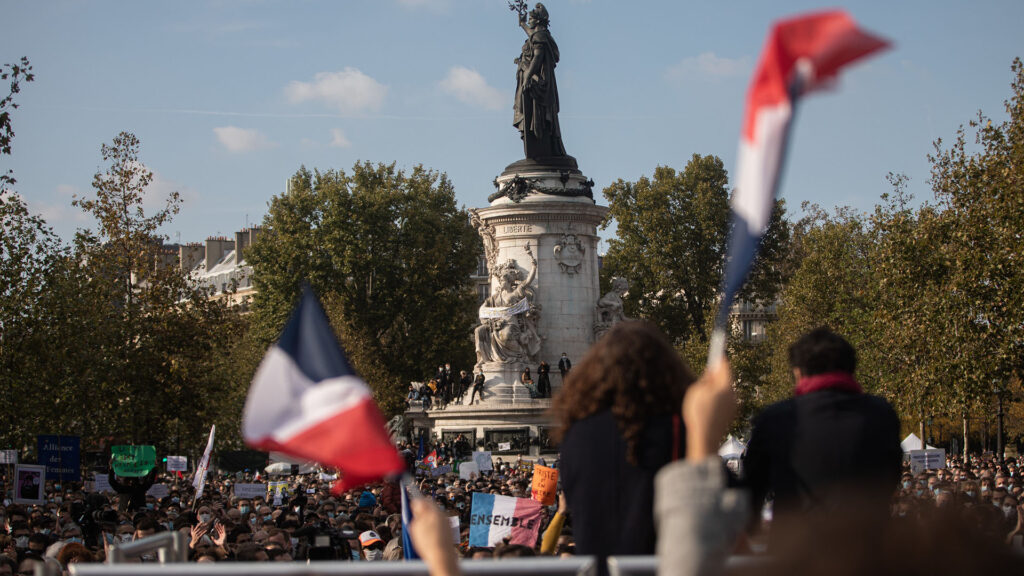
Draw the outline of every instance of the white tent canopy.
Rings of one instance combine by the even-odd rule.
[[[725,459],[737,459],[741,458],[745,450],[746,446],[731,435],[729,435],[725,443],[720,448],[718,452],[719,456]]]
[[[915,433],[910,433],[901,443],[902,452],[907,453],[912,450],[917,450],[921,449],[922,443],[920,438]],[[935,449],[935,447],[930,445],[926,445],[926,449]]]

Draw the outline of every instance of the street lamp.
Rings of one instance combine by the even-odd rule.
[[[993,391],[997,398],[997,456],[1000,467],[1004,465],[1004,448],[1003,444],[1004,424],[1004,398],[1006,394],[1006,387],[1001,381],[997,381],[994,386]]]

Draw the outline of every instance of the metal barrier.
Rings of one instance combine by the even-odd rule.
[[[358,574],[374,576],[403,576],[427,574],[426,566],[421,561],[395,562],[380,561],[376,562],[327,561],[306,563],[298,562],[250,562],[242,563],[226,562],[213,564],[201,563],[154,564],[150,563],[134,564],[72,564],[68,569],[72,576],[248,576],[327,576],[336,575],[349,576]],[[590,555],[570,558],[541,557],[494,560],[464,560],[460,562],[461,572],[467,576],[537,576],[542,575],[571,576],[594,576],[596,572],[596,559]]]
[[[658,565],[658,560],[656,556],[613,556],[607,558],[608,572],[610,576],[652,576],[657,573]],[[748,556],[730,556],[726,561],[723,573],[724,576],[740,573],[751,573],[758,569],[765,569],[770,561],[768,557],[762,556]]]
[[[188,561],[188,549],[184,535],[176,531],[159,533],[136,541],[121,544],[115,542],[108,551],[108,560],[111,565],[123,564],[130,559],[136,559],[151,553],[156,553],[155,561],[160,564],[179,563],[184,563]],[[137,567],[138,563],[132,565]]]

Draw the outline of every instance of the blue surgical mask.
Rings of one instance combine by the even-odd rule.
[[[84,543],[84,540],[80,537],[71,537],[66,539],[67,544],[68,543]]]
[[[240,505],[239,510],[242,515],[248,514],[250,511],[250,506],[241,506]]]

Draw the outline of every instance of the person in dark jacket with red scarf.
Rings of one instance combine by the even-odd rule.
[[[772,540],[806,521],[808,515],[839,518],[850,512],[870,522],[882,523],[888,515],[889,499],[900,478],[902,457],[899,419],[892,407],[882,398],[866,394],[855,378],[856,352],[846,339],[822,326],[802,336],[789,348],[789,363],[796,381],[793,397],[768,407],[755,418],[743,465],[746,483],[751,489],[754,512],[759,511],[767,495],[774,492]]]

